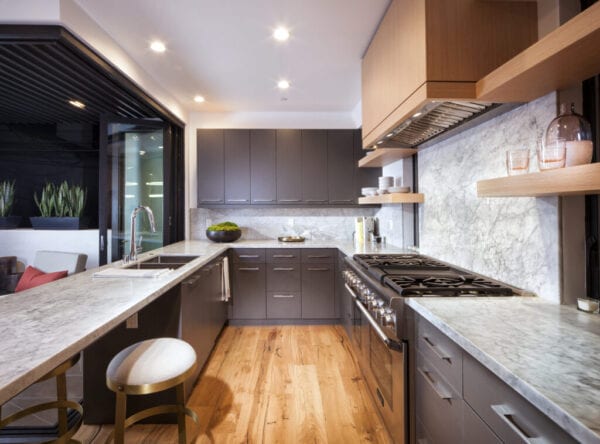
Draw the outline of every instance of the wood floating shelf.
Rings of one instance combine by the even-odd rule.
[[[600,162],[591,164],[569,167],[534,173],[477,181],[477,197],[513,197],[526,196],[531,197],[600,194]]]
[[[523,102],[533,100],[553,91],[566,88],[593,76],[600,72],[600,3],[596,3],[580,13],[478,81],[476,87],[477,100],[505,102]]]
[[[382,167],[401,159],[409,157],[415,154],[418,150],[409,148],[378,148],[358,161],[358,166],[361,168],[371,168]]]
[[[420,193],[391,193],[375,196],[359,197],[359,204],[363,205],[372,204],[393,204],[416,203],[424,203],[424,194]]]

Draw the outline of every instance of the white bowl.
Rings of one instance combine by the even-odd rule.
[[[388,189],[386,188],[380,188],[378,189],[377,190],[377,194],[382,195],[382,194],[386,194],[388,193]]]
[[[391,193],[406,193],[410,192],[410,187],[406,186],[407,187],[392,187],[388,188],[388,191]]]
[[[361,188],[361,194],[364,196],[375,196],[377,193],[377,188],[375,187],[363,187],[365,188]]]

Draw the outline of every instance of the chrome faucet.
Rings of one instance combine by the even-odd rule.
[[[136,244],[135,233],[135,221],[138,213],[142,210],[146,211],[150,225],[151,231],[156,233],[156,228],[154,216],[152,211],[150,207],[141,205],[133,209],[130,220],[130,250],[129,255],[126,256],[124,262],[134,261],[137,260],[137,254],[142,251],[141,242],[141,236],[140,239],[139,245]]]

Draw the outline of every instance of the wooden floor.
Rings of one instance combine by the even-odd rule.
[[[376,443],[389,443],[390,439],[373,405],[357,365],[349,349],[348,338],[340,326],[270,326],[266,327],[226,327],[188,402],[188,406],[198,414],[200,425],[188,421],[188,442],[197,443],[336,443],[350,444],[363,442]],[[126,443],[177,443],[176,425],[139,425],[127,430]],[[102,444],[113,427],[83,426],[76,437],[84,443]]]

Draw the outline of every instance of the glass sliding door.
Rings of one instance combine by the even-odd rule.
[[[170,133],[167,126],[157,122],[126,119],[105,119],[101,126],[101,171],[100,186],[101,190],[100,217],[100,263],[112,262],[120,259],[131,250],[131,235],[130,218],[133,210],[140,205],[149,207],[153,212],[156,224],[156,232],[151,231],[147,215],[140,211],[136,219],[136,247],[141,247],[142,251],[148,251],[164,245],[169,235],[169,212],[168,197],[171,191],[169,172],[171,149]]]

